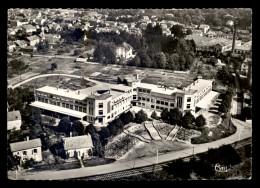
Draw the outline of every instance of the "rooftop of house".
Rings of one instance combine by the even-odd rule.
[[[36,139],[30,140],[19,142],[11,143],[10,146],[12,152],[20,151],[24,150],[29,149],[40,147],[42,146],[40,138]]]
[[[63,142],[64,150],[70,150],[84,148],[93,148],[93,145],[92,140],[90,135],[89,134],[87,135],[72,137],[62,138]]]
[[[20,111],[11,111],[7,113],[7,121],[10,121],[21,120],[21,116]]]
[[[23,25],[22,28],[29,29],[36,29],[34,26],[30,25]]]
[[[39,37],[35,35],[31,36],[26,38],[30,41],[39,40]]]
[[[250,41],[242,45],[236,46],[235,49],[240,50],[249,50],[247,51],[251,50],[252,45],[252,41]]]

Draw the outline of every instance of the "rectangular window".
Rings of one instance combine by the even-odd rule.
[[[66,108],[69,108],[69,104],[66,104]]]
[[[48,103],[48,99],[45,99],[45,103]]]
[[[150,94],[150,90],[147,90],[147,93]]]
[[[59,106],[60,106],[60,102],[57,102],[56,105]]]
[[[151,108],[154,108],[154,105],[151,105]]]
[[[103,108],[103,103],[99,103],[99,108]]]
[[[145,101],[145,98],[143,96],[142,100]]]
[[[165,108],[161,107],[159,108],[162,110]]]
[[[86,107],[83,107],[83,112],[86,113]]]
[[[156,101],[153,99],[151,99],[151,102],[154,103]]]
[[[156,103],[159,104],[160,104],[160,101],[158,99]]]
[[[73,109],[73,105],[70,105],[70,109]]]
[[[74,102],[77,104],[80,102],[76,101]]]
[[[23,151],[23,155],[27,155],[27,151]]]
[[[79,107],[79,111],[82,112],[82,107]]]
[[[32,154],[36,154],[37,153],[37,149],[33,149],[32,152]]]
[[[141,97],[138,97],[139,100],[141,100]]]
[[[156,106],[156,109],[159,109],[159,106]]]
[[[143,92],[146,93],[146,91],[147,90],[143,89]]]
[[[145,103],[142,103],[142,106],[145,106]]]
[[[79,110],[77,105],[76,107],[75,105],[75,110],[78,111]]]
[[[187,104],[187,109],[190,109],[190,104]]]
[[[150,99],[149,98],[146,99],[149,103]]]
[[[99,115],[103,115],[103,110],[99,110]]]
[[[141,105],[141,102],[138,102],[138,105]]]
[[[143,92],[143,90],[141,89],[139,89],[139,92]]]
[[[164,101],[161,101],[161,104],[164,105]]]
[[[79,105],[82,105],[82,102],[79,102]]]
[[[41,101],[41,99],[42,98],[38,97],[38,101]]]
[[[168,106],[168,102],[165,102],[165,105]]]
[[[133,95],[133,99],[136,99],[138,97],[135,95]]]
[[[62,107],[66,108],[65,107],[65,103],[62,103]]]

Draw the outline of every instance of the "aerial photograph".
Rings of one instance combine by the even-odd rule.
[[[7,181],[48,181],[52,180],[67,181],[171,181],[194,180],[252,180],[252,23],[252,8],[175,8],[166,9],[45,8],[6,8],[7,20],[7,158]]]

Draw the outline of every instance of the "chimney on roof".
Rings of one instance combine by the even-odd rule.
[[[57,84],[57,89],[58,91],[59,87]]]
[[[29,141],[29,136],[27,136],[26,139],[26,141]]]
[[[140,79],[139,78],[138,72],[136,75],[136,80]]]
[[[70,132],[70,137],[72,137],[72,132]]]

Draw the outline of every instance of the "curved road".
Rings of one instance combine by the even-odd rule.
[[[85,77],[76,75],[64,74],[59,74],[56,73],[52,74],[43,74],[32,77],[19,83],[12,85],[8,85],[8,88],[13,88],[13,89],[20,86],[21,85],[35,79],[44,77],[57,76],[73,77],[74,78],[84,78],[86,80],[93,82],[97,84],[97,83],[101,83],[103,84],[105,83],[94,80],[88,78],[90,77]]]

